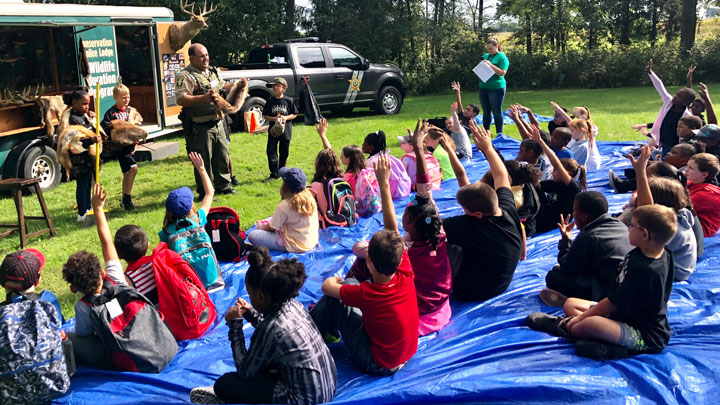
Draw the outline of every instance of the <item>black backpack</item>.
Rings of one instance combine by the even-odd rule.
[[[246,235],[241,228],[239,224],[239,217],[236,211],[229,207],[212,207],[207,214],[207,222],[205,226],[205,230],[210,237],[211,242],[217,258],[222,261],[229,262],[239,262],[245,257],[248,249],[244,242]]]
[[[324,196],[327,202],[327,208],[326,212],[321,212],[319,216],[320,226],[323,229],[332,226],[348,227],[354,225],[357,221],[358,216],[355,211],[356,205],[355,198],[351,186],[342,178],[336,178],[322,183]]]
[[[116,284],[108,279],[104,279],[102,293],[95,297],[88,295],[80,300],[91,307],[90,318],[95,331],[117,370],[150,373],[158,373],[173,359],[178,349],[177,343],[171,332],[162,319],[160,314],[146,297],[133,288],[123,284]]]

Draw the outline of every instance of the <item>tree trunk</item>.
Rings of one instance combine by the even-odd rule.
[[[411,0],[406,0],[406,8],[407,14],[406,19],[407,17],[408,28],[410,32],[409,38],[410,40],[410,50],[411,54],[409,60],[410,58],[410,68],[411,70],[415,69],[416,60],[415,37],[414,32],[416,32],[414,29],[413,24]]]
[[[526,14],[525,21],[526,19],[526,24],[525,28],[526,32],[526,52],[528,55],[532,55],[533,51],[532,40],[532,26],[531,19],[529,14]]]
[[[295,0],[287,0],[285,11],[285,23],[284,27],[283,32],[284,39],[290,39],[294,37],[295,29]]]
[[[620,38],[619,43],[623,45],[630,45],[630,38],[632,19],[629,0],[622,0],[621,5],[620,31]]]
[[[477,1],[478,9],[478,22],[477,24],[478,30],[477,33],[479,38],[482,32],[483,34],[483,25],[484,17],[483,19],[484,7],[484,0],[479,0]]]
[[[693,47],[695,40],[695,30],[697,19],[697,0],[683,0],[681,20],[681,45],[682,49],[687,50],[691,49]]]
[[[652,0],[650,4],[651,8],[652,8],[651,13],[651,20],[650,41],[653,46],[657,39],[658,10],[657,0]]]

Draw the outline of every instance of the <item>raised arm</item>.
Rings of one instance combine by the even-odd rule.
[[[656,90],[661,97],[664,102],[671,99],[672,97],[667,90],[664,85],[662,81],[656,74],[653,69],[653,61],[654,60],[650,59],[646,67],[646,71],[648,74]]]
[[[539,128],[540,124],[535,116],[532,112],[530,108],[517,104],[519,105],[517,105],[521,113],[525,113],[527,114],[530,125],[532,125]]]
[[[319,123],[315,125],[317,132],[320,137],[323,144],[323,148],[326,149],[332,149],[331,145],[328,138],[327,139],[326,133],[328,125],[327,121],[325,118],[321,118]]]
[[[463,111],[464,109],[461,98],[461,87],[459,83],[460,82],[454,81],[451,84],[451,88],[455,91],[456,97],[456,102],[458,107],[460,111]]]
[[[389,180],[391,169],[391,164],[389,158],[385,153],[381,153],[378,159],[374,161],[374,168],[380,190],[382,206],[384,226],[386,230],[393,231],[399,234],[398,226],[390,189]]]
[[[540,135],[538,128],[532,127],[530,129],[530,139],[534,140],[540,144],[546,156],[552,165],[554,169],[560,175],[560,180],[564,185],[568,185],[573,179],[565,169],[562,164],[560,160],[556,155],[552,149],[545,143]]]
[[[468,179],[464,168],[460,162],[456,154],[452,152],[448,152],[448,156],[454,173],[456,177],[459,187],[462,187],[470,183]],[[439,141],[441,146],[447,151],[451,151],[447,135],[446,134],[441,137]],[[473,124],[473,119],[469,121]]]
[[[203,186],[205,193],[204,197],[200,204],[200,208],[206,213],[208,213],[213,201],[214,195],[214,186],[207,173],[204,166],[204,162],[202,156],[196,152],[190,152],[188,156],[196,169],[200,175],[202,179]]]
[[[637,184],[637,189],[636,206],[651,205],[654,203],[649,184],[647,173],[647,164],[650,158],[652,149],[647,145],[643,145],[641,149],[641,153],[637,160],[631,155],[628,156],[633,168],[635,169]]]
[[[571,120],[570,116],[566,111],[562,109],[562,107],[555,102],[551,100],[551,104],[555,110],[557,114],[559,114],[567,124],[569,124]]]
[[[451,116],[453,120],[453,126],[452,130],[455,134],[456,133],[460,132],[460,122],[457,113],[459,106],[458,102],[456,102],[451,105],[450,109],[451,113]]]
[[[687,76],[687,80],[686,87],[692,89],[693,78],[693,74],[696,69],[696,67],[695,65],[691,65],[688,69]]]
[[[478,127],[472,120],[470,123],[470,129],[473,134],[476,146],[483,152],[490,166],[490,170],[494,180],[495,191],[503,187],[511,188],[511,184],[509,176],[505,166],[502,160],[492,146],[491,137],[489,133],[482,127]]]
[[[98,235],[101,243],[103,258],[105,262],[112,260],[119,260],[118,256],[104,212],[104,203],[108,193],[103,190],[103,187],[96,183],[94,186],[91,201],[94,213]]]
[[[515,105],[511,105],[510,110],[510,118],[515,122],[520,135],[522,139],[529,139],[529,132],[527,126],[527,124],[521,116],[519,108]]]
[[[699,89],[700,89],[699,93],[701,97],[704,101],[706,105],[707,119],[707,123],[717,125],[718,121],[716,116],[712,102],[710,98],[708,88],[704,83],[700,82],[699,85]]]

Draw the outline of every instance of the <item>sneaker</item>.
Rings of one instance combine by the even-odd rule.
[[[610,169],[608,172],[609,184],[615,193],[622,194],[627,193],[630,189],[627,183],[627,180],[622,180]]]
[[[576,355],[597,360],[609,360],[625,358],[629,356],[629,350],[625,347],[609,343],[586,340],[580,340],[575,343],[575,351]]]
[[[199,387],[193,388],[190,392],[190,399],[192,403],[203,404],[223,404],[224,402],[219,399],[215,394],[213,386],[208,386],[204,387]]]
[[[263,183],[267,183],[280,178],[277,174],[271,174],[267,179],[263,180]]]
[[[560,317],[554,316],[540,312],[536,312],[531,314],[526,318],[525,323],[528,327],[534,330],[544,332],[556,336],[566,338],[572,338],[565,328],[565,324],[571,317]]]
[[[89,211],[84,215],[78,215],[77,217],[77,221],[82,223],[82,228],[87,228],[93,226],[95,223],[95,218],[91,211]]]
[[[122,198],[121,200],[121,204],[123,208],[127,211],[131,211],[135,209],[135,207],[131,199],[127,198]]]
[[[231,188],[224,190],[221,193],[224,195],[229,195],[236,194],[237,192],[235,189]]]
[[[224,289],[225,285],[224,280],[220,279],[214,283],[206,288],[207,294],[212,293]]]
[[[239,186],[240,184],[240,183],[237,179],[237,177],[233,175],[232,177],[231,175],[231,182],[232,186]]]
[[[542,289],[539,295],[542,302],[549,306],[556,307],[562,307],[567,299],[567,297],[561,293],[555,290],[546,288]]]

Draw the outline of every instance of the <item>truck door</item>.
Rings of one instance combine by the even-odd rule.
[[[291,94],[292,97],[298,97],[300,88],[299,84],[304,76],[311,76],[309,83],[319,105],[326,106],[334,104],[339,102],[336,87],[336,82],[335,75],[323,52],[323,48],[319,45],[301,46],[294,47],[294,57],[296,68],[296,77],[298,81],[296,88],[297,94]]]
[[[335,79],[335,91],[339,98],[339,102],[345,105],[352,104],[362,101],[372,101],[373,95],[373,90],[371,85],[363,84],[363,80],[366,72],[362,68],[362,60],[360,57],[344,47],[334,46],[328,46],[328,50],[333,63],[333,71]],[[367,82],[374,82],[370,80]]]
[[[157,52],[155,59],[158,68],[154,70],[155,82],[158,98],[158,106],[161,112],[161,117],[163,121],[163,128],[181,126],[178,116],[181,111],[181,107],[176,103],[175,92],[176,84],[175,79],[176,75],[190,63],[187,52],[190,45],[190,40],[180,49],[175,51],[170,47],[168,39],[168,31],[173,22],[158,22],[154,28],[154,33],[156,40]]]

